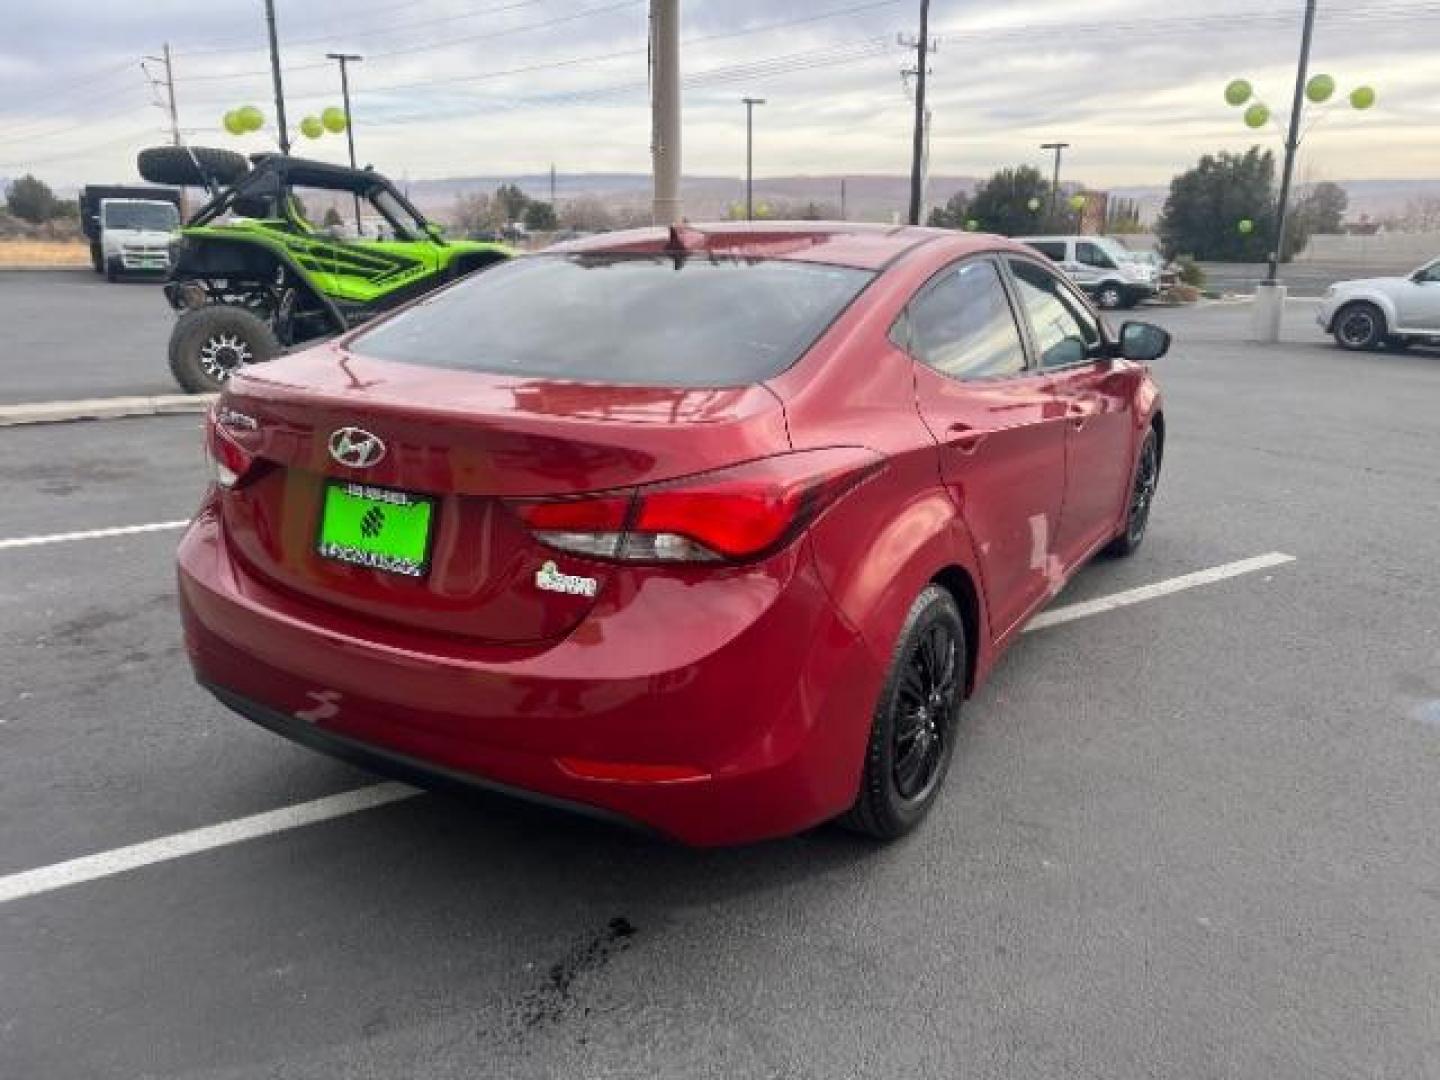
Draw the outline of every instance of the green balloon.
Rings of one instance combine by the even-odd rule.
[[[1253,93],[1252,85],[1246,80],[1242,79],[1236,79],[1227,84],[1224,92],[1225,100],[1229,105],[1238,107],[1250,99]]]
[[[1361,86],[1352,91],[1349,96],[1349,101],[1352,107],[1358,110],[1366,110],[1372,107],[1376,101],[1376,93],[1374,89],[1368,86]]]
[[[260,129],[264,123],[263,113],[253,105],[247,105],[236,110],[236,114],[239,119],[244,130],[252,132]]]
[[[303,135],[310,139],[315,139],[319,138],[323,135],[325,130],[324,126],[319,118],[314,116],[307,116],[300,122],[300,129]]]
[[[1316,103],[1322,103],[1330,99],[1336,88],[1334,78],[1327,74],[1317,74],[1308,81],[1305,88],[1305,93],[1309,101]]]
[[[1243,219],[1238,222],[1238,231],[1242,234],[1248,235],[1254,231],[1254,224],[1252,220],[1248,219]]]
[[[1028,209],[1032,211],[1037,211],[1040,207],[1040,199],[1033,197],[1028,200],[1027,205]]]
[[[1085,195],[1081,194],[1075,194],[1069,199],[1069,204],[1072,209],[1078,211],[1083,210],[1087,204],[1087,199]]]
[[[1247,108],[1244,114],[1244,121],[1247,126],[1253,129],[1262,127],[1270,120],[1270,111],[1267,106],[1261,103],[1256,103]]]
[[[338,134],[344,132],[348,124],[348,119],[343,109],[332,106],[323,109],[320,119],[325,129],[330,132]]]
[[[238,136],[244,134],[247,130],[244,125],[236,110],[230,110],[225,113],[223,119],[223,125],[226,131],[231,135]]]

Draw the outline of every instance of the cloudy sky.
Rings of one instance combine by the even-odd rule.
[[[339,100],[338,74],[323,54],[338,49],[366,54],[352,81],[360,157],[391,173],[417,178],[544,171],[553,161],[562,172],[648,171],[645,0],[276,0],[291,126]],[[1289,107],[1302,0],[1221,0],[1200,4],[1137,0],[932,0],[933,173],[984,174],[1001,165],[1046,161],[1036,144],[1058,138],[1072,143],[1066,175],[1097,185],[1162,183],[1206,150],[1243,148],[1254,139],[1220,95],[1230,77],[1248,76],[1280,117]],[[172,43],[181,127],[189,140],[251,151],[274,146],[274,108],[267,64],[262,0],[5,0],[5,32],[0,44],[0,177],[30,170],[57,185],[133,176],[133,151],[163,138],[166,120],[139,60]],[[761,174],[901,173],[908,167],[910,107],[899,70],[910,61],[895,36],[917,30],[919,0],[681,0],[686,173],[738,176],[744,163],[744,94],[769,99],[757,113],[757,172]],[[1301,169],[1313,179],[1440,178],[1440,0],[1320,0],[1314,69],[1332,73],[1343,91],[1364,82],[1376,86],[1380,103],[1365,115],[1334,107],[1319,111],[1305,142]],[[248,102],[263,108],[270,128],[236,139],[219,127],[224,110]],[[343,159],[343,136],[302,144],[308,156]],[[1277,129],[1262,134],[1278,147]]]

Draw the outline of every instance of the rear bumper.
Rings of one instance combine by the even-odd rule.
[[[204,511],[187,531],[179,551],[179,590],[187,650],[198,679],[235,711],[300,743],[419,783],[458,782],[635,823],[696,846],[740,843],[800,831],[844,811],[855,796],[873,706],[883,674],[867,648],[836,612],[804,547],[787,554],[784,583],[768,592],[743,580],[726,594],[663,580],[664,592],[705,608],[705,632],[678,634],[660,602],[650,603],[642,585],[626,613],[584,621],[564,639],[541,646],[457,646],[417,634],[405,642],[306,599],[271,590],[236,561],[212,512]]]
[[[649,832],[654,831],[640,823],[590,805],[555,798],[486,780],[473,774],[463,773],[339,735],[266,706],[220,687],[202,682],[201,684],[229,709],[274,733],[306,747],[378,774],[426,788],[451,788],[463,791],[479,791],[533,803],[548,808],[590,817],[623,827]]]

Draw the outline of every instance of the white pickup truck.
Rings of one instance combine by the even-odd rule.
[[[1327,289],[1317,312],[1317,321],[1343,348],[1355,350],[1376,348],[1382,345],[1392,348],[1403,348],[1411,344],[1440,344],[1440,259],[1435,259],[1406,276],[1359,279],[1339,282]]]

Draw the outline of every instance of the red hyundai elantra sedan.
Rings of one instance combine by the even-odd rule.
[[[459,781],[646,826],[691,844],[736,843],[800,830],[833,818],[881,838],[904,834],[930,810],[947,772],[961,705],[1028,619],[1097,551],[1132,552],[1142,540],[1160,469],[1166,423],[1147,363],[1169,347],[1164,330],[1129,322],[1114,337],[1077,290],[1028,249],[997,237],[912,228],[770,223],[625,232],[505,262],[346,337],[238,374],[212,413],[206,437],[215,480],[177,555],[186,643],[198,679],[233,710],[298,742],[406,779]]]

